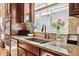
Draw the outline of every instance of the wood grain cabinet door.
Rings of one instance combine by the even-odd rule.
[[[24,3],[24,22],[28,21],[27,20],[31,22],[33,21],[34,17],[34,11],[35,7],[34,9],[34,3]]]
[[[41,56],[55,56],[55,55],[51,53],[44,50],[42,50],[42,52]]]
[[[10,3],[11,9],[11,22],[13,22],[20,23],[24,21],[24,3]]]
[[[79,13],[79,3],[70,3],[69,6],[69,14],[72,15],[78,15]]]
[[[20,47],[25,50],[26,50],[27,53],[25,54],[28,55],[38,56],[39,52],[39,48],[27,43],[22,43],[18,45],[20,46],[18,47]]]
[[[16,22],[19,23],[23,22],[24,20],[24,4],[22,3],[16,3]]]

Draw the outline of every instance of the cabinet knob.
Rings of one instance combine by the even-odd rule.
[[[51,55],[46,55],[49,56]]]

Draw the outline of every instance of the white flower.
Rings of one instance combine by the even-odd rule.
[[[54,27],[58,30],[62,28],[65,24],[65,22],[60,19],[59,19],[51,25],[53,25],[53,27]]]

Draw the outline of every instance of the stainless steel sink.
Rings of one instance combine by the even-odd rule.
[[[45,43],[50,42],[50,41],[40,39],[34,38],[28,38],[30,39],[26,39],[34,42],[36,42],[41,44]]]

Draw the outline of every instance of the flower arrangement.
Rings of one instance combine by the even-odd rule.
[[[58,19],[57,21],[52,24],[55,29],[56,27],[57,33],[57,35],[56,36],[58,41],[61,37],[59,32],[60,30],[60,29],[64,27],[65,23],[66,22],[62,21],[62,19]]]
[[[59,30],[64,27],[65,23],[65,22],[60,19],[57,20],[57,21],[52,24],[54,28],[57,28],[55,29]]]

